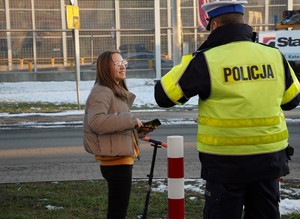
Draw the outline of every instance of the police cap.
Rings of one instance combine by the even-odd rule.
[[[201,5],[202,9],[207,13],[209,22],[207,25],[206,29],[209,30],[210,30],[210,23],[212,19],[223,14],[232,13],[237,13],[244,14],[244,9],[243,5],[249,3],[246,1],[241,1],[235,0],[229,1],[231,0],[227,0],[225,1],[216,1],[208,3]]]

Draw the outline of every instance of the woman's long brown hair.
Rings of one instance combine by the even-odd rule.
[[[96,73],[96,77],[95,84],[98,84],[109,87],[117,97],[119,97],[122,99],[126,99],[126,95],[122,91],[124,88],[127,92],[129,90],[128,89],[124,80],[122,80],[118,85],[113,75],[112,74],[112,64],[111,66],[112,59],[112,55],[118,53],[119,55],[119,52],[113,51],[106,51],[99,55],[98,59],[97,60]]]

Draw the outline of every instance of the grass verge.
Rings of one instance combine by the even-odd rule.
[[[35,218],[44,219],[57,218],[55,219],[92,218],[96,218],[105,219],[107,199],[106,195],[107,191],[106,185],[104,180],[95,180],[91,181],[77,181],[55,182],[29,183],[7,184],[0,184],[0,219],[30,219]],[[155,189],[167,184],[165,180],[160,181],[154,180],[152,186],[153,190],[151,193],[148,211],[147,218],[152,219],[160,219],[167,218],[168,212],[168,200],[166,190],[156,191]],[[128,218],[131,219],[141,218],[143,213],[147,189],[146,190],[147,181],[143,180],[138,180],[133,182],[132,192],[128,212]],[[185,189],[185,219],[202,219],[203,201],[203,197],[202,193],[197,191]],[[283,186],[284,190],[295,189],[300,189],[299,183],[295,182],[285,182]],[[300,212],[282,216],[283,219],[300,219]],[[299,197],[291,197],[294,199],[299,199]],[[193,183],[193,181],[189,181],[189,185]]]

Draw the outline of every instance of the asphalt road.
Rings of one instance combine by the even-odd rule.
[[[82,127],[58,127],[56,128],[35,128],[15,129],[1,130],[0,139],[0,183],[31,182],[73,180],[85,180],[100,179],[101,176],[98,165],[93,158],[93,156],[84,151],[82,144]],[[196,148],[195,138],[197,129],[196,124],[182,125],[163,125],[148,136],[161,141],[167,141],[167,136],[174,135],[179,135],[184,137],[184,150],[185,178],[199,178],[200,174],[200,165]],[[300,128],[299,123],[289,123],[290,140],[290,144],[295,147],[295,154],[290,164],[291,174],[286,179],[300,180]],[[133,169],[134,178],[146,178],[149,173],[152,159],[153,149],[149,142],[142,141],[141,150],[141,160],[137,161]],[[157,154],[155,162],[154,178],[167,178],[167,148],[159,148]]]

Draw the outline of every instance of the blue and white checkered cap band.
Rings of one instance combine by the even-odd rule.
[[[215,9],[208,12],[207,13],[209,17],[209,18],[213,18],[223,14],[232,13],[242,13],[243,15],[244,11],[244,7],[242,5],[238,4],[231,4],[233,5],[228,5],[221,7]]]

